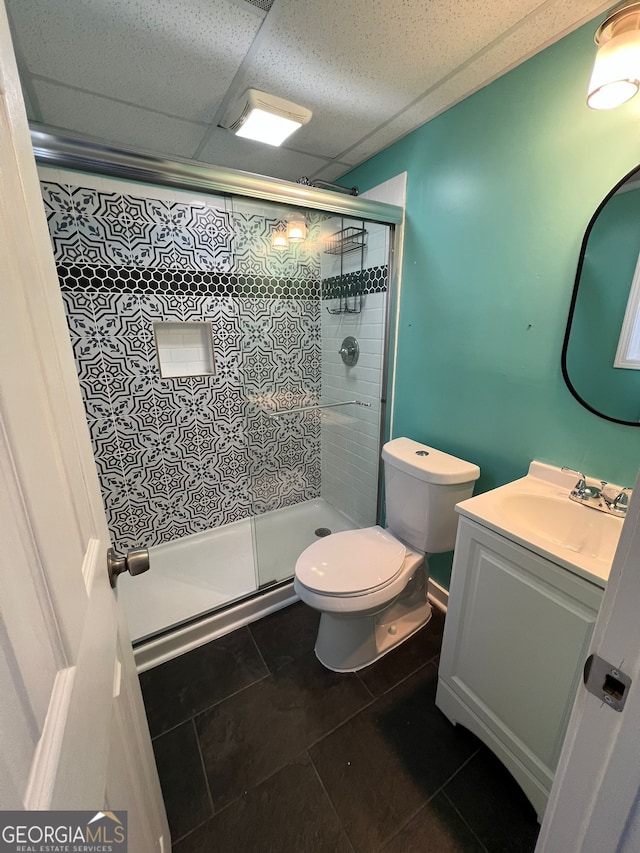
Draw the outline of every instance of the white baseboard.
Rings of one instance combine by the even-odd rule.
[[[429,600],[440,610],[445,613],[447,612],[449,592],[432,579],[429,577],[427,593]]]
[[[292,582],[281,587],[240,603],[235,606],[172,631],[163,636],[144,643],[134,649],[134,655],[138,673],[143,672],[233,631],[297,601],[299,597],[295,594]],[[446,613],[448,600],[448,591],[430,578],[428,582],[428,598],[434,606]]]
[[[298,597],[294,591],[292,582],[251,599],[239,603],[235,606],[171,631],[165,635],[141,644],[133,650],[138,673],[143,672],[233,631],[297,601]]]

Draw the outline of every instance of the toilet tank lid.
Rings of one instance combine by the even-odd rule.
[[[382,459],[388,464],[418,479],[437,485],[451,485],[472,482],[478,479],[480,475],[479,466],[407,438],[402,437],[391,440],[384,445],[382,451]]]

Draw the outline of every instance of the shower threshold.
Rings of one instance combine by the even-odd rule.
[[[322,527],[334,531],[352,529],[357,525],[321,497],[288,507],[184,537],[172,542],[150,548],[151,572],[135,577],[123,575],[118,588],[119,596],[123,603],[132,640],[136,645],[201,616],[206,616],[252,595],[257,595],[293,576],[295,563],[302,550],[317,539],[316,530]],[[252,530],[255,524],[255,554]]]

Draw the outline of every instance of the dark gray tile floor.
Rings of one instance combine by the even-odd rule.
[[[428,626],[375,664],[355,674],[339,675],[322,668],[313,653],[319,615],[300,602],[141,675],[141,680],[175,853],[405,853],[526,853],[534,850],[538,827],[533,809],[507,771],[475,737],[461,727],[453,727],[434,705],[438,663],[444,618],[437,610]]]

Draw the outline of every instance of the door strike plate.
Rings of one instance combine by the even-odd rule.
[[[585,662],[584,671],[584,683],[587,690],[618,712],[623,710],[632,680],[629,676],[608,662],[596,655],[590,655]]]

